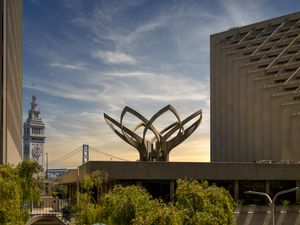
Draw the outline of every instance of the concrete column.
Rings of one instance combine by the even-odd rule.
[[[270,181],[266,180],[265,183],[265,194],[266,192],[269,196],[270,194]]]
[[[234,180],[234,198],[235,202],[238,202],[239,192],[239,181],[238,180]]]
[[[266,180],[265,183],[265,193],[269,195],[270,195],[270,181]],[[265,203],[265,204],[269,204],[268,200],[266,198]]]
[[[176,181],[172,180],[170,182],[170,201],[172,202],[174,200],[175,194],[175,182]]]
[[[79,191],[80,188],[79,181],[79,175],[80,177],[79,170],[79,166],[77,169],[77,179],[76,192],[79,193],[80,189]],[[78,193],[77,196],[77,203],[79,203],[79,195]]]
[[[298,191],[296,191],[296,203],[299,204],[300,202],[300,192]],[[300,186],[300,182],[298,179],[296,182],[296,186]]]

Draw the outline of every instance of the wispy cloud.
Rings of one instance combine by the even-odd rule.
[[[203,119],[201,125],[191,138],[174,150],[171,155],[171,160],[192,161],[209,161],[209,98],[209,35],[229,29],[231,27],[251,23],[268,17],[264,5],[265,0],[255,2],[248,0],[241,2],[233,0],[224,1],[216,0],[208,4],[201,1],[162,1],[158,4],[153,1],[91,1],[87,4],[80,0],[65,0],[48,3],[51,9],[40,7],[41,13],[24,13],[28,28],[24,30],[25,49],[24,80],[25,94],[30,95],[34,92],[43,97],[39,100],[45,103],[40,112],[45,116],[47,131],[47,149],[52,152],[51,158],[84,143],[88,143],[96,148],[124,158],[138,159],[137,152],[114,135],[103,120],[103,111],[117,119],[125,105],[131,106],[146,116],[150,116],[166,104],[173,104],[184,118],[199,108],[203,108]],[[44,15],[58,9],[62,10],[64,17],[53,17]],[[33,11],[37,8],[29,1],[24,1]],[[31,0],[42,5],[43,1]],[[34,88],[31,83],[37,83]],[[43,17],[36,17],[42,13]]]
[[[257,22],[264,19],[267,19],[266,8],[264,5],[265,1],[264,0],[260,1],[256,1],[248,0],[243,1],[227,0],[226,2],[224,1],[219,1],[225,13],[225,15],[229,21],[228,22],[232,24],[233,26],[237,26],[248,25],[246,24]]]
[[[52,63],[47,64],[47,66],[52,67],[63,69],[70,70],[82,70],[87,69],[83,66],[85,65],[81,63],[71,64],[67,64],[56,62]]]
[[[136,59],[133,57],[127,54],[120,52],[106,51],[99,50],[95,51],[92,51],[91,56],[95,59],[99,59],[108,64],[125,64],[132,65],[137,63]]]

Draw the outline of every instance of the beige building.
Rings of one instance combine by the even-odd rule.
[[[300,13],[296,13],[241,27],[237,27],[221,33],[211,35],[211,162],[245,162],[261,160],[277,160],[300,161]]]
[[[1,27],[0,31],[1,39],[0,51],[2,56],[0,62],[0,72],[1,80],[0,89],[1,99],[0,97],[1,104],[0,113],[1,117],[0,124],[0,164],[5,163],[12,163],[14,164],[20,162],[22,158],[22,0],[0,0],[0,10],[3,16],[0,19],[0,23]]]

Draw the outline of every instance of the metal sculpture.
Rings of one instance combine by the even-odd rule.
[[[181,143],[191,135],[196,129],[199,125],[201,121],[202,117],[202,110],[197,111],[185,119],[181,121],[178,113],[174,107],[170,105],[166,106],[153,115],[151,119],[149,120],[133,109],[127,106],[123,110],[120,117],[120,122],[118,122],[106,114],[104,113],[105,120],[110,127],[119,137],[132,146],[137,149],[140,155],[140,161],[169,161],[169,154],[171,150]],[[157,130],[153,125],[154,121],[162,115],[169,111],[176,117],[177,121],[171,124],[160,131]],[[123,125],[124,116],[128,113],[137,117],[141,122],[132,130],[131,130]],[[146,137],[148,130],[152,131],[154,135],[154,138],[150,140],[147,140]],[[140,128],[144,128],[142,137],[135,132]],[[196,120],[190,125],[186,128],[183,127],[188,123],[194,119]],[[119,130],[115,129],[116,126]]]

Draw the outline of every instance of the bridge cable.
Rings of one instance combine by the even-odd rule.
[[[112,158],[122,161],[129,161],[129,160],[114,156],[104,152],[98,150],[91,147],[90,146],[90,150],[91,150],[98,153],[102,154],[110,158]]]
[[[48,165],[53,165],[58,163],[71,157],[80,152],[81,152],[82,148],[81,146],[77,148],[71,152],[56,159],[48,163]]]

